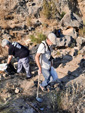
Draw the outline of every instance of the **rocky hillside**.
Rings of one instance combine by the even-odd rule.
[[[85,25],[85,9],[84,11],[85,5],[85,1],[83,0],[64,0],[59,1],[57,0],[53,2],[53,1],[50,3],[46,2],[46,0],[11,0],[0,0],[0,37],[2,38],[7,37],[9,39],[13,39],[17,38],[17,40],[23,38],[28,38],[30,34],[36,33],[37,32],[41,32],[42,30],[42,33],[47,34],[47,32],[52,31],[53,29],[58,27],[63,29],[64,26],[62,25],[65,24],[59,21],[63,21],[63,16],[69,12],[71,12],[71,11],[78,15],[82,17],[82,20],[81,20],[77,17],[75,18],[78,18],[73,20],[71,17],[68,19],[68,21],[70,24],[69,20],[71,18],[73,22],[74,21],[75,25],[73,26],[72,23],[69,25],[66,23],[65,27],[74,27],[82,28],[83,24],[82,26],[83,22]],[[48,11],[52,8],[51,4],[56,8],[54,8],[50,11]],[[67,15],[72,16],[70,13]],[[48,18],[52,20],[50,20],[46,19]]]
[[[54,58],[54,62],[53,64],[58,74],[59,79],[63,82],[60,84],[54,84],[54,88],[53,85],[49,87],[50,91],[48,92],[44,92],[40,91],[39,96],[44,99],[42,103],[37,102],[36,99],[37,84],[38,80],[37,67],[35,63],[32,59],[30,59],[30,63],[31,67],[32,77],[30,80],[26,80],[25,77],[25,73],[19,74],[15,73],[9,74],[9,75],[4,72],[0,72],[0,113],[55,113],[84,113],[85,109],[84,101],[85,95],[85,0],[30,0],[0,0],[0,43],[5,38],[11,41],[17,41],[29,47],[34,54],[35,50],[35,46],[36,44],[41,42],[46,37],[49,32],[54,32],[57,36],[56,46],[55,47],[52,53],[52,55]],[[7,51],[2,48],[0,44],[0,63],[0,64],[5,63],[7,60]],[[17,66],[17,62],[15,58],[11,60],[14,64],[15,69]],[[43,79],[43,76],[41,74],[40,81],[44,80]]]

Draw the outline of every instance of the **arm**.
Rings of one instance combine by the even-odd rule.
[[[40,55],[40,53],[37,53],[35,57],[35,60],[38,67],[39,68],[38,73],[41,74],[41,67],[39,59]]]
[[[13,56],[11,55],[8,56],[7,64],[9,64],[10,63]]]

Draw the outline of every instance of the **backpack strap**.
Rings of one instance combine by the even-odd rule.
[[[47,46],[49,51],[51,52],[50,48],[46,41],[45,42]]]
[[[44,42],[41,43],[45,46],[43,47],[46,48],[46,46]],[[45,50],[45,52],[46,52],[46,51]]]
[[[43,41],[42,43],[46,49],[46,46],[47,46],[49,51],[51,52],[50,48],[46,41],[45,42],[45,43]],[[46,45],[45,44],[46,43]]]

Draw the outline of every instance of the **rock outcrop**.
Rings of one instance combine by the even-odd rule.
[[[79,16],[72,12],[70,12],[66,14],[65,15],[62,19],[60,23],[61,25],[62,26],[67,28],[69,27],[73,27],[76,28],[74,27],[81,28],[83,27],[83,22],[81,18]]]

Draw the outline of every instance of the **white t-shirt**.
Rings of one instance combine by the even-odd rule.
[[[39,45],[38,51],[37,49],[37,53],[38,53],[42,54],[40,56],[40,61],[41,67],[46,69],[50,69],[51,65],[51,61],[49,61],[49,60],[51,56],[51,51],[49,51],[48,47],[45,41],[41,41],[43,42]],[[44,44],[43,45],[43,43],[44,43]]]

